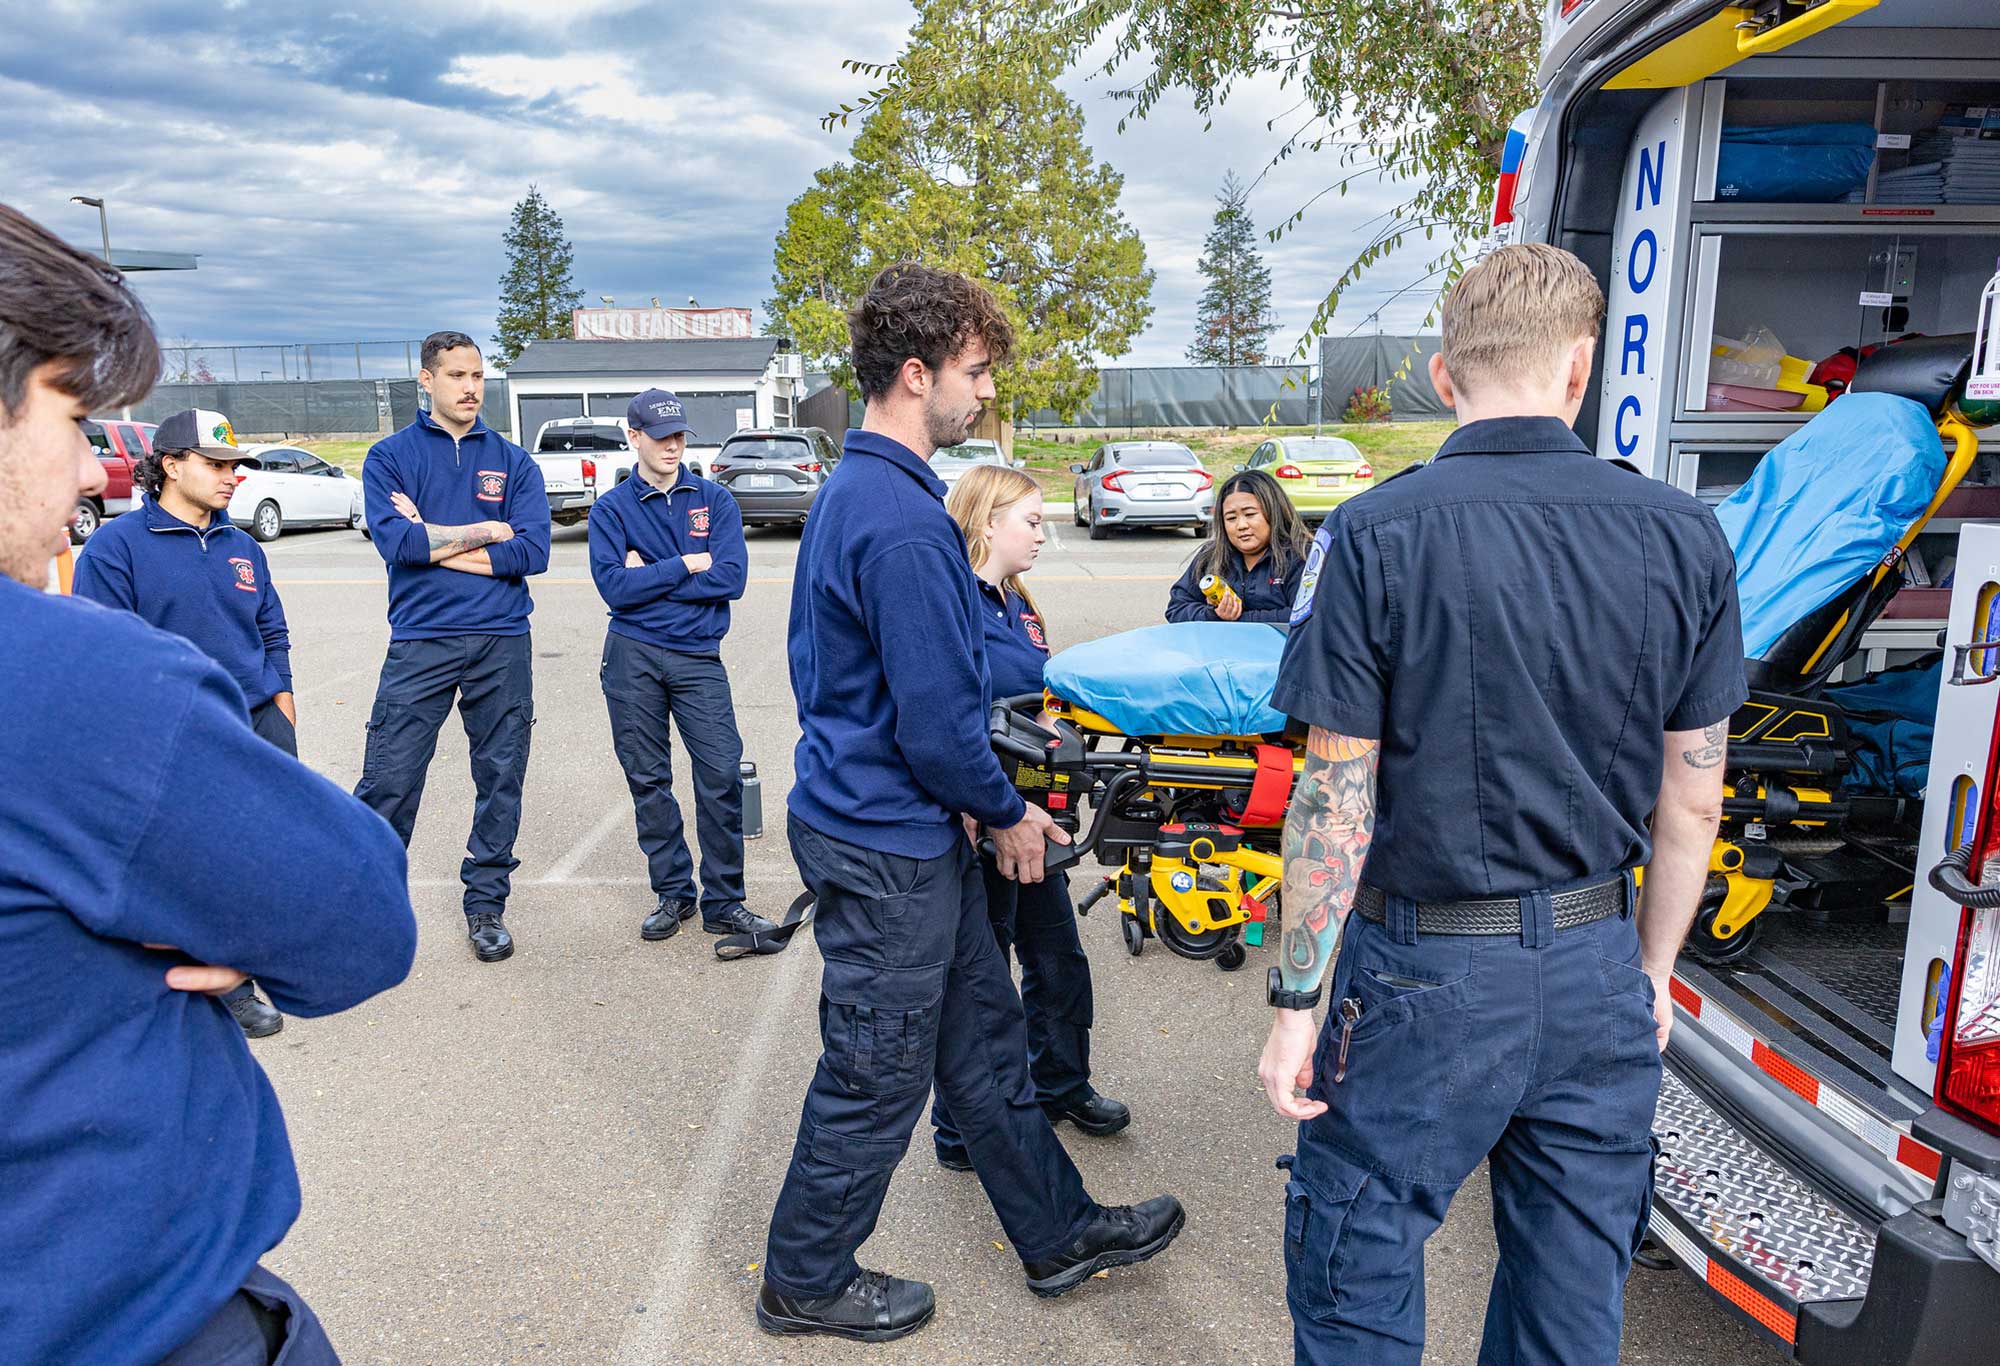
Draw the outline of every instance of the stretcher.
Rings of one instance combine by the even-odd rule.
[[[1092,856],[1109,871],[1077,904],[1080,915],[1115,893],[1124,943],[1135,957],[1152,938],[1179,955],[1235,971],[1278,916],[1282,868],[1280,842],[1286,806],[1303,758],[1302,740],[1269,705],[1284,629],[1270,624],[1193,622],[1149,627],[1071,648],[1049,662],[1045,692],[998,701],[992,712],[992,741],[1023,797],[1044,807],[1073,838],[1071,846],[1049,846],[1054,868]]]

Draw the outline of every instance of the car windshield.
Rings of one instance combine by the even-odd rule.
[[[987,464],[1003,465],[1007,463],[1003,454],[996,445],[968,442],[956,447],[939,450],[931,458],[930,463],[933,468]]]
[[[716,459],[726,461],[772,460],[790,462],[810,461],[814,456],[809,443],[801,438],[758,438],[726,442]]]
[[[1290,459],[1309,461],[1357,461],[1362,458],[1359,449],[1351,442],[1338,438],[1305,438],[1301,439],[1287,439],[1284,443],[1284,452]]]
[[[628,444],[623,429],[615,425],[552,427],[541,433],[537,447],[537,452],[586,451],[614,451],[628,449]]]
[[[1124,448],[1117,453],[1115,463],[1126,468],[1158,468],[1171,467],[1185,469],[1196,467],[1199,463],[1190,450],[1182,445]]]

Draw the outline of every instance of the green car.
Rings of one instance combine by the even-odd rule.
[[[1302,436],[1271,439],[1257,448],[1244,468],[1272,474],[1300,514],[1309,521],[1318,521],[1347,499],[1373,486],[1375,473],[1363,453],[1351,442],[1343,438],[1326,436]]]

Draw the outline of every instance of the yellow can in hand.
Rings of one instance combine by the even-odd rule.
[[[1199,582],[1198,587],[1205,600],[1213,607],[1220,611],[1225,603],[1237,597],[1234,591],[1220,575],[1205,575]]]

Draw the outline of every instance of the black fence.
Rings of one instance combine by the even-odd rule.
[[[184,408],[208,408],[225,414],[239,435],[284,438],[339,434],[369,434],[383,431],[387,411],[382,380],[342,380],[334,381],[179,383],[158,385],[133,411],[133,418],[151,423]]]
[[[844,436],[850,425],[851,402],[845,389],[837,385],[822,389],[799,402],[796,408],[798,426],[821,427],[831,434],[837,445],[844,441]]]
[[[1311,368],[1303,366],[1187,367],[1125,367],[1100,369],[1096,390],[1084,408],[1068,419],[1051,410],[1037,411],[1027,421],[1034,426],[1102,428],[1234,427],[1270,424],[1293,426],[1314,423]]]
[[[1326,422],[1338,422],[1356,391],[1373,387],[1385,388],[1390,398],[1392,416],[1398,420],[1443,419],[1452,415],[1434,390],[1428,375],[1428,359],[1439,350],[1439,337],[1371,335],[1321,341],[1321,370]]]

